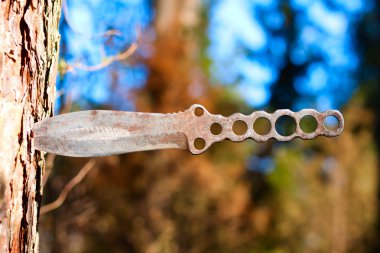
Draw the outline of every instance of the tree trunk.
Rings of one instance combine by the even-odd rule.
[[[200,103],[207,107],[206,98],[207,98],[202,70],[198,67],[199,43],[196,31],[200,26],[201,21],[200,16],[202,5],[201,0],[185,0],[181,1],[173,0],[161,0],[155,1],[156,7],[156,15],[154,25],[157,37],[154,44],[154,54],[146,63],[150,70],[149,77],[147,83],[142,92],[148,92],[148,100],[145,94],[140,93],[137,103],[137,108],[142,111],[172,112],[184,109],[184,105],[188,106],[195,102]]]
[[[59,44],[59,37],[58,27],[61,5],[61,0],[44,1],[36,0],[1,0],[0,5],[0,162],[0,252],[38,252],[38,226],[39,209],[42,193],[42,184],[41,180],[44,169],[44,159],[40,152],[34,150],[32,126],[35,122],[52,115],[55,92],[55,85]]]

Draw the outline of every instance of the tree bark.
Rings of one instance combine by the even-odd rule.
[[[44,1],[36,0],[1,0],[0,5],[0,252],[38,252],[38,225],[39,209],[42,193],[42,176],[44,169],[44,159],[40,152],[34,150],[32,126],[35,122],[52,115],[55,92],[55,85],[59,44],[59,38],[58,25],[60,16],[61,0]]]

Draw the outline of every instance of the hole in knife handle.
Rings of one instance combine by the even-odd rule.
[[[328,116],[323,120],[323,124],[326,129],[330,131],[337,131],[339,128],[339,120],[334,116]]]
[[[245,134],[246,133],[248,129],[247,125],[244,121],[240,120],[236,120],[238,121],[235,121],[232,127],[232,129],[235,134],[240,136]]]
[[[261,118],[256,119],[253,125],[253,128],[256,133],[260,135],[266,135],[270,132],[271,128],[271,124],[269,120],[268,119],[264,117],[259,117]]]
[[[305,133],[312,133],[317,129],[318,123],[314,116],[308,115],[307,115],[303,117],[302,118],[300,121],[300,126],[301,130]]]
[[[196,107],[198,108],[195,108],[194,113],[197,117],[199,117],[203,115],[204,113],[204,109],[200,107]]]
[[[294,118],[288,115],[283,115],[278,118],[275,123],[275,128],[278,134],[282,136],[289,136],[293,134],[296,130],[296,122]]]
[[[217,135],[221,134],[222,130],[223,130],[221,125],[218,123],[213,123],[210,127],[210,131],[213,135]]]
[[[202,138],[196,138],[194,141],[194,148],[198,150],[203,150],[205,148],[206,144],[205,140]]]

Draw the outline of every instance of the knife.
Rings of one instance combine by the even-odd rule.
[[[55,116],[36,123],[32,129],[34,137],[34,147],[38,150],[66,156],[81,157],[107,156],[131,152],[175,148],[188,150],[193,154],[199,154],[203,152],[214,143],[228,139],[235,142],[240,142],[248,138],[252,139],[258,142],[264,142],[272,138],[281,141],[289,141],[297,137],[306,140],[313,139],[319,136],[335,137],[342,133],[344,126],[344,119],[341,113],[335,110],[330,110],[323,112],[319,112],[313,109],[306,109],[296,112],[285,109],[269,113],[262,111],[256,111],[249,115],[244,115],[238,112],[228,117],[211,114],[201,105],[195,104],[185,111],[171,114],[133,112],[102,110],[94,110],[74,112]],[[296,122],[295,132],[288,136],[280,135],[276,130],[275,123],[283,115],[291,116]],[[302,131],[299,121],[306,116],[313,116],[317,123],[317,127],[313,132],[309,133]],[[270,123],[270,129],[267,134],[261,135],[255,132],[253,125],[258,118],[266,118]],[[334,117],[339,121],[336,129],[330,130],[322,123],[329,115]],[[238,122],[243,124],[242,131],[236,131],[235,126]],[[215,125],[216,129],[212,130]]]

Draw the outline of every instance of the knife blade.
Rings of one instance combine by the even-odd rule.
[[[298,112],[293,112],[289,110],[278,110],[273,113],[269,113],[262,111],[256,111],[249,115],[236,113],[228,117],[211,114],[201,105],[195,104],[185,111],[170,114],[99,110],[73,112],[52,117],[36,123],[33,128],[34,149],[66,156],[85,157],[105,156],[140,151],[175,148],[180,149],[187,149],[193,154],[199,154],[203,152],[214,143],[227,139],[237,142],[250,138],[258,142],[264,142],[272,138],[282,141],[289,141],[294,138],[313,139],[320,135],[331,137],[340,135],[344,127],[344,118],[339,111],[331,110],[320,113],[312,109],[305,109]],[[282,136],[276,130],[275,125],[278,118],[285,115],[295,118],[296,128],[294,133],[288,136]],[[300,120],[306,116],[313,116],[317,122],[317,128],[311,133],[304,133],[300,126]],[[254,122],[260,118],[266,118],[271,124],[269,132],[264,135],[257,134],[253,128]],[[330,130],[323,124],[324,118],[334,116],[338,121],[338,129]],[[233,126],[239,121],[245,124],[247,129],[242,133],[236,133]],[[221,129],[219,133],[213,133],[210,129],[213,124],[219,125]]]

